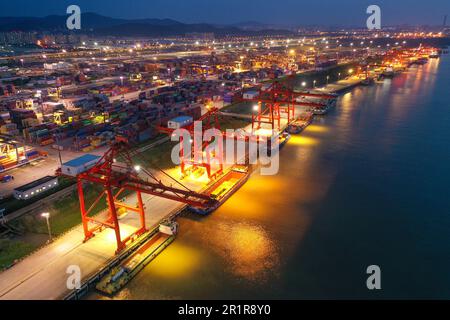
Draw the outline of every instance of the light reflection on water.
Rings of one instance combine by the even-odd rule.
[[[449,203],[445,202],[449,169],[442,161],[433,161],[433,153],[441,160],[450,156],[443,146],[450,142],[448,131],[450,98],[444,94],[450,78],[450,62],[447,57],[419,67],[414,67],[402,75],[370,87],[360,87],[342,95],[335,110],[323,117],[319,117],[299,136],[293,136],[281,153],[279,174],[275,176],[254,175],[235,195],[210,216],[204,218],[189,215],[180,219],[180,233],[176,240],[136,277],[116,298],[121,299],[183,298],[188,299],[243,298],[370,298],[375,295],[365,289],[365,267],[377,262],[385,273],[383,292],[377,297],[450,297],[450,277],[445,275],[450,267],[450,231]]]
[[[210,249],[228,261],[228,264],[224,266],[236,277],[252,281],[264,282],[268,281],[273,271],[279,267],[279,259],[276,244],[262,226],[254,224],[237,222],[239,223],[225,223],[217,225],[215,232],[211,236],[211,244]]]

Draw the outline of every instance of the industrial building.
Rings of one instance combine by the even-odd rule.
[[[189,116],[181,116],[177,117],[168,121],[168,128],[174,129],[178,129],[189,125],[193,123],[193,118]]]
[[[55,176],[46,176],[42,178],[14,189],[13,195],[16,199],[21,200],[27,200],[38,195],[43,192],[47,191],[58,186],[58,178]]]
[[[84,155],[79,157],[71,160],[67,162],[62,164],[61,170],[64,175],[72,176],[76,176],[76,175],[88,170],[92,167],[99,161],[100,157],[101,156],[97,156],[90,154],[86,154]]]

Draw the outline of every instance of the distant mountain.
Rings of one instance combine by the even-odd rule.
[[[253,31],[270,30],[287,30],[288,28],[283,26],[270,24],[265,24],[260,22],[254,21],[244,21],[246,22],[241,22],[233,24],[232,26],[239,28],[243,30]]]
[[[82,13],[81,24],[82,29],[78,32],[106,36],[125,36],[129,37],[152,36],[177,36],[184,35],[188,33],[213,33],[218,36],[233,35],[241,35],[278,34],[291,33],[288,31],[280,30],[276,30],[272,28],[264,28],[264,24],[260,24],[260,28],[248,28],[236,26],[219,26],[201,23],[195,24],[187,24],[170,19],[120,19],[103,16],[95,13]],[[63,32],[67,31],[66,26],[67,16],[59,16],[54,15],[45,17],[0,17],[0,32],[15,31],[34,31]]]

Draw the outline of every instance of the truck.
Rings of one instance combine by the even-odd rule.
[[[10,175],[0,175],[0,182],[2,183],[6,183],[11,181],[14,180],[14,176]]]

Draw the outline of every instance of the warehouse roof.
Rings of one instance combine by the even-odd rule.
[[[57,179],[57,177],[55,176],[46,176],[42,178],[41,178],[30,183],[26,184],[14,189],[14,191],[23,192],[29,190],[46,183],[55,179]]]
[[[192,121],[192,117],[188,116],[179,116],[170,120],[171,121],[175,122],[180,123],[188,121]]]
[[[63,166],[74,167],[78,167],[91,162],[95,160],[99,160],[100,158],[100,156],[98,156],[90,154],[86,154],[84,155],[79,157],[71,160],[65,163],[63,163]]]

